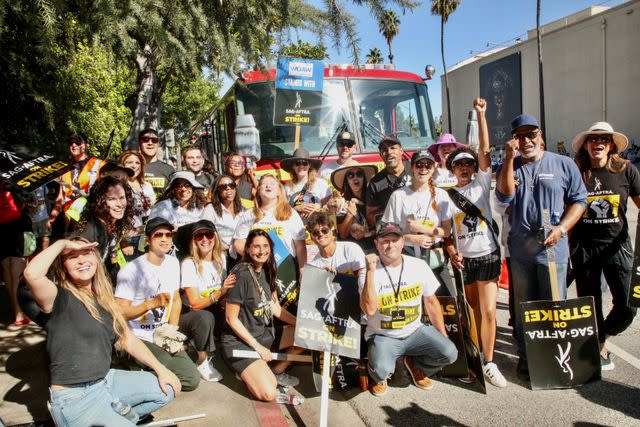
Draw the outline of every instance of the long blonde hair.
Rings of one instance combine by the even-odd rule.
[[[126,339],[127,324],[119,308],[116,303],[111,282],[103,264],[98,250],[94,248],[92,251],[96,259],[96,272],[92,280],[91,286],[93,297],[89,294],[80,290],[70,279],[64,267],[64,256],[61,255],[56,258],[52,266],[53,280],[57,285],[69,291],[82,303],[93,318],[103,324],[103,320],[100,315],[97,308],[96,303],[109,313],[112,317],[113,321],[112,327],[117,338],[117,346],[122,347]],[[70,238],[70,240],[91,243],[84,238],[76,236]]]
[[[292,209],[288,202],[283,184],[272,174],[265,174],[260,178],[258,188],[264,179],[269,178],[275,180],[279,187],[278,199],[274,213],[275,220],[284,221],[289,219],[292,214]],[[260,221],[265,215],[262,209],[262,201],[259,192],[259,187],[254,197],[254,203],[253,212],[256,222]]]
[[[212,261],[215,269],[219,276],[221,276],[223,268],[222,251],[222,246],[217,232],[214,232],[214,243],[212,251]],[[192,259],[197,269],[198,273],[202,278],[203,267],[202,260],[198,246],[196,241],[192,236],[191,240],[190,249],[190,259]]]

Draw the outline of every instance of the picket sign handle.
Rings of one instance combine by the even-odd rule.
[[[331,353],[328,351],[324,351],[323,354],[322,386],[321,393],[320,420],[319,427],[327,427],[328,404],[329,390],[329,382],[331,359]]]
[[[560,295],[558,282],[557,275],[557,268],[553,246],[546,248],[547,257],[551,291],[552,299],[553,301],[557,301],[561,300]],[[545,239],[551,229],[550,214],[548,209],[543,209],[543,225],[545,233]]]
[[[300,140],[301,130],[301,126],[300,124],[296,124],[295,127],[295,132],[294,149],[296,149],[300,148]]]
[[[284,361],[301,362],[312,363],[312,355],[299,355],[283,353],[277,353],[271,352],[272,360]],[[233,350],[232,355],[235,358],[240,358],[261,359],[260,355],[255,351],[245,350]]]
[[[180,422],[192,420],[206,417],[205,412],[200,414],[192,415],[163,420],[156,421],[144,424],[141,426],[148,427],[163,427],[174,426]]]

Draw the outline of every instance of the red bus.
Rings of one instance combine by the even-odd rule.
[[[396,136],[407,152],[434,144],[434,124],[425,79],[416,74],[390,69],[390,65],[379,65],[360,68],[349,66],[325,66],[320,119],[318,126],[300,126],[300,147],[308,149],[312,156],[319,157],[324,153],[329,153],[323,160],[328,161],[336,159],[335,139],[340,129],[347,129],[356,136],[357,152],[353,157],[360,162],[381,164],[377,144],[383,136]],[[221,155],[235,150],[234,135],[236,115],[252,114],[260,134],[261,160],[257,162],[258,174],[272,172],[285,181],[290,177],[279,166],[279,160],[292,155],[295,148],[295,126],[274,126],[273,120],[275,89],[275,69],[265,71],[257,71],[248,73],[234,83],[204,123],[207,130],[204,147],[210,159],[215,159],[218,168],[222,171]]]

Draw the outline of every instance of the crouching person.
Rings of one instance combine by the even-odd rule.
[[[79,236],[66,240],[59,240],[44,250],[31,261],[24,272],[25,280],[31,292],[31,296],[41,312],[40,317],[47,334],[47,348],[50,359],[51,386],[50,391],[51,414],[57,426],[86,426],[91,425],[132,426],[152,412],[167,404],[182,389],[178,378],[157,360],[138,338],[131,333],[115,302],[111,284],[95,244]],[[114,344],[156,372],[130,372],[110,368]],[[51,266],[51,280],[46,276]]]
[[[410,256],[402,255],[404,240],[400,225],[393,223],[380,223],[376,233],[375,244],[378,254],[371,254],[366,256],[366,276],[360,278],[360,305],[368,320],[365,336],[368,346],[368,371],[374,382],[371,391],[375,396],[383,396],[387,390],[387,380],[394,372],[398,357],[404,357],[404,363],[415,385],[422,389],[432,389],[432,382],[428,377],[444,366],[453,363],[457,358],[456,346],[447,338],[441,307],[434,293],[440,284],[425,261]],[[423,306],[433,325],[422,324]]]
[[[178,332],[178,327],[182,304],[179,294],[180,278],[180,267],[178,259],[167,254],[173,246],[173,226],[164,218],[157,217],[149,220],[145,227],[145,236],[148,247],[147,253],[126,264],[118,273],[115,294],[116,300],[133,333],[140,338],[157,359],[178,377],[185,391],[194,390],[199,385],[200,375],[195,364],[183,349],[181,343],[186,337]],[[213,324],[201,327],[213,329]]]

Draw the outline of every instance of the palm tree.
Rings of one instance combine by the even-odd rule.
[[[432,0],[432,4],[431,11],[432,15],[438,15],[441,19],[441,53],[444,73],[445,87],[447,103],[448,131],[451,134],[452,124],[449,90],[444,50],[444,28],[445,24],[448,20],[450,15],[455,11],[461,0]]]
[[[395,36],[397,36],[399,32],[399,27],[400,21],[398,17],[395,12],[391,11],[385,11],[381,16],[379,22],[379,29],[385,38],[387,42],[389,50],[389,59],[391,64],[393,64],[393,56],[391,46],[391,44]]]
[[[366,63],[369,64],[380,64],[384,61],[383,60],[381,52],[378,48],[372,48],[366,56]]]

